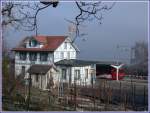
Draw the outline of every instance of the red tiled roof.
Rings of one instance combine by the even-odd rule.
[[[33,38],[36,39],[38,42],[45,43],[47,42],[47,36],[37,36]]]
[[[18,47],[13,49],[13,51],[54,51],[55,50],[63,43],[67,36],[35,36],[37,37],[32,37],[39,42],[44,44],[45,45],[41,48],[32,48]]]

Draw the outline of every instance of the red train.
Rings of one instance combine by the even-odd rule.
[[[115,68],[110,65],[106,65],[108,64],[104,65],[106,64],[97,64],[96,67],[96,74],[97,78],[109,79],[112,80],[117,80],[117,72],[116,68]],[[125,77],[125,73],[123,68],[120,68],[119,71],[118,76],[118,80],[120,80],[124,78]]]

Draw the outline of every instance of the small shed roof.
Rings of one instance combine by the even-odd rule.
[[[34,64],[36,65],[32,65],[28,70],[28,73],[33,74],[43,74],[43,75],[47,73],[53,66],[51,65],[42,65]]]
[[[70,60],[65,59],[60,61],[59,61],[55,63],[55,65],[59,65],[68,66],[74,67],[87,66],[92,64],[96,64],[93,62],[87,61],[74,59],[70,59]]]

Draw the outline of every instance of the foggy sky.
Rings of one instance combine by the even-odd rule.
[[[148,10],[147,3],[141,2],[117,2],[116,4],[111,11],[105,12],[103,17],[105,18],[102,21],[102,25],[99,25],[96,21],[88,22],[87,22],[86,26],[87,27],[82,30],[89,35],[85,36],[86,41],[82,41],[82,39],[78,38],[75,43],[77,43],[76,44],[80,50],[80,55],[79,53],[78,58],[82,59],[97,60],[113,60],[117,55],[117,58],[124,60],[129,60],[130,51],[124,51],[122,47],[118,50],[117,51],[116,47],[118,44],[126,47],[129,48],[134,45],[136,41],[147,41],[148,39]],[[75,5],[74,3],[66,2],[60,2],[57,8],[54,8],[50,7],[42,11],[38,16],[38,25],[39,29],[38,30],[39,34],[44,35],[67,35],[68,33],[68,28],[69,24],[64,18],[70,19],[70,20],[78,14],[78,10]],[[8,32],[6,36],[8,45],[11,47],[15,47],[19,42],[20,40],[29,35],[34,35],[35,32],[15,31],[17,32],[11,31]]]

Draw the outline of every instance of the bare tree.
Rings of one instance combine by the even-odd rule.
[[[99,23],[99,24],[103,23],[101,22],[103,18],[102,12],[105,11],[107,11],[111,9],[112,9],[113,5],[114,7],[115,2],[110,5],[111,6],[101,3],[103,2],[98,1],[100,2],[87,2],[77,1],[75,2],[78,9],[79,9],[79,13],[75,18],[75,22],[71,22],[75,24],[76,28],[76,35],[74,39],[73,38],[73,42],[74,42],[76,38],[84,35],[85,34],[80,34],[80,30],[79,29],[80,25],[83,25],[81,24],[88,20],[91,21],[94,19],[96,19]]]
[[[35,31],[36,36],[38,34],[37,19],[38,14],[43,10],[51,6],[55,8],[56,8],[59,3],[58,1],[53,1],[49,2],[45,1],[41,1],[39,2],[33,2],[32,4],[29,2],[24,3],[20,2],[3,2],[2,5],[2,17],[3,15],[2,23],[2,27],[5,28],[9,27],[10,26],[16,29],[20,29],[28,31]],[[110,4],[106,4],[102,2],[90,2],[74,1],[74,2],[77,7],[79,13],[74,17],[74,20],[70,20],[66,19],[68,22],[72,23],[75,27],[75,29],[76,35],[72,41],[73,42],[75,41],[77,37],[80,37],[85,35],[84,33],[80,33],[80,27],[83,23],[87,21],[91,21],[95,19],[101,24],[101,22],[103,18],[103,12],[112,9],[115,3],[114,2]]]
[[[147,76],[148,74],[148,43],[147,43],[143,41],[144,42],[136,42],[134,46],[132,48],[133,54],[132,58],[133,57],[131,60],[132,67],[132,71],[136,72],[134,73],[139,75],[143,75]]]
[[[30,2],[26,3],[14,2],[3,2],[2,15],[3,16],[2,23],[2,27],[5,28],[10,26],[14,28],[19,30],[20,29],[27,31],[31,31],[36,30],[36,35],[37,33],[37,16],[40,11],[41,10],[46,8],[52,4],[45,5],[47,6],[44,5],[44,6],[36,2],[34,2],[31,4]]]

